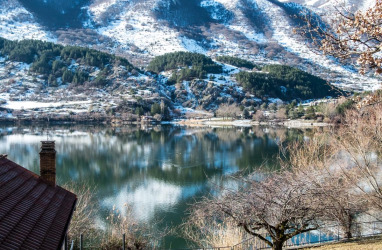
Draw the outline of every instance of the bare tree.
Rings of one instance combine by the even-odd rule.
[[[257,110],[253,116],[253,120],[260,122],[265,121],[266,119],[266,118],[263,111],[259,110]]]
[[[355,228],[357,216],[366,211],[367,207],[365,198],[357,193],[353,185],[344,177],[344,173],[341,168],[336,167],[335,163],[337,159],[333,153],[335,151],[332,145],[328,144],[328,136],[319,134],[303,144],[296,144],[289,147],[288,150],[289,155],[288,160],[283,160],[282,165],[291,169],[294,174],[290,175],[298,181],[303,180],[310,185],[312,189],[319,190],[322,200],[320,201],[323,209],[322,220],[327,224],[333,222],[340,226],[345,238],[352,238],[352,233]]]
[[[282,121],[287,119],[286,110],[285,108],[282,108],[278,109],[275,115],[275,118]]]
[[[352,59],[356,61],[360,67],[360,72],[364,74],[367,69],[374,69],[378,74],[382,73],[382,58],[378,55],[381,51],[382,46],[382,0],[376,0],[375,6],[364,11],[351,12],[350,8],[336,9],[334,14],[330,13],[333,17],[329,20],[333,28],[329,31],[321,26],[313,25],[314,20],[307,20],[310,28],[307,32],[311,33],[315,43],[326,55],[331,55],[342,60]]]
[[[196,214],[200,218],[212,218],[219,221],[232,220],[239,227],[249,234],[263,241],[271,247],[276,250],[282,249],[285,242],[293,237],[302,233],[317,229],[322,210],[320,206],[320,196],[316,190],[312,189],[302,181],[297,182],[290,176],[291,172],[285,171],[282,174],[272,173],[268,175],[260,172],[255,173],[249,177],[240,177],[237,179],[242,186],[237,190],[226,191],[221,197],[206,200],[195,205],[191,217]],[[265,235],[269,235],[270,239]]]
[[[353,237],[353,234],[356,230],[355,226],[357,225],[356,221],[357,217],[367,210],[367,204],[364,198],[360,196],[352,189],[351,185],[346,184],[346,180],[340,177],[336,179],[334,175],[330,177],[325,179],[324,185],[318,185],[317,188],[322,188],[322,190],[325,194],[326,209],[324,211],[324,218],[326,222],[333,222],[340,226],[343,233],[344,238],[349,239]]]
[[[227,104],[223,104],[216,110],[216,114],[220,117],[227,118],[235,118],[241,114],[242,112],[239,107],[235,104],[230,104],[232,105]]]
[[[336,150],[335,153],[339,158],[337,162],[338,167],[342,169],[344,175],[348,181],[354,185],[357,190],[366,196],[372,206],[377,210],[382,211],[382,164],[381,160],[382,150],[382,105],[379,103],[371,106],[364,107],[359,110],[352,110],[347,113],[344,119],[345,125],[339,130],[334,142]]]
[[[343,125],[339,128],[322,135],[317,135],[298,147],[289,149],[291,169],[298,175],[304,175],[306,180],[310,182],[312,186],[321,189],[328,204],[325,219],[335,221],[340,224],[346,237],[351,238],[355,219],[362,214],[367,214],[379,219],[382,208],[382,165],[381,159],[382,151],[382,106],[378,93],[361,101],[356,106],[360,109],[354,109],[347,112],[343,120]]]

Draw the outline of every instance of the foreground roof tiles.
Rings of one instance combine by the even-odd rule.
[[[72,193],[58,186],[51,186],[34,173],[9,160],[4,156],[0,156],[0,249],[59,249],[62,243],[75,207],[76,200],[76,196]]]

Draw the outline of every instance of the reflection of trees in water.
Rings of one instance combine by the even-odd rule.
[[[96,180],[97,185],[109,186],[111,179],[115,189],[130,179],[135,178],[141,179],[150,176],[176,184],[186,183],[195,184],[204,182],[208,176],[261,166],[265,159],[277,154],[279,148],[274,139],[282,137],[284,141],[297,139],[304,134],[295,130],[273,129],[257,127],[249,128],[208,128],[186,129],[170,126],[141,129],[136,127],[107,128],[100,126],[77,126],[50,126],[51,138],[57,140],[57,170],[60,180],[64,182],[71,180],[83,181]],[[13,150],[18,152],[19,158],[26,157],[33,160],[33,165],[26,166],[37,172],[39,146],[33,145],[32,150],[30,145],[11,141]],[[12,134],[31,134],[43,140],[46,129],[35,127],[28,127],[28,131],[23,128],[14,128]],[[6,135],[1,140],[8,144]]]
[[[56,140],[57,156],[57,172],[59,183],[63,183],[74,180],[79,182],[96,183],[98,189],[107,192],[116,190],[132,180],[143,180],[151,177],[160,180],[177,185],[199,185],[205,183],[208,178],[247,169],[249,170],[263,165],[265,160],[269,159],[265,165],[269,167],[275,165],[275,159],[278,152],[277,137],[285,142],[303,139],[304,135],[303,131],[256,127],[248,128],[207,128],[185,129],[180,127],[168,126],[141,129],[140,127],[133,127],[107,128],[100,126],[51,126],[49,131],[52,139]],[[6,132],[12,135],[26,134],[34,138],[32,143],[10,139],[6,135],[0,138],[1,144],[8,145],[13,160],[38,173],[38,161],[39,141],[46,139],[46,129],[35,127],[14,128],[12,132]]]
[[[278,150],[278,141],[288,143],[295,140],[303,140],[305,135],[303,131],[272,128],[253,127],[249,128],[198,128],[186,129],[174,126],[158,126],[153,128],[129,127],[120,127],[116,128],[100,126],[49,126],[50,138],[56,140],[57,158],[57,169],[58,183],[65,183],[71,181],[94,184],[98,192],[97,196],[100,200],[108,198],[114,199],[117,193],[132,193],[152,180],[156,180],[165,187],[175,187],[180,189],[180,197],[175,204],[171,203],[171,212],[164,209],[155,208],[155,216],[163,218],[163,226],[170,221],[175,223],[180,222],[189,204],[199,197],[210,191],[212,180],[216,186],[226,184],[218,181],[223,175],[235,172],[239,170],[251,169],[261,166],[265,160],[269,158],[268,165],[273,167]],[[0,127],[0,153],[9,153],[14,161],[38,173],[40,140],[46,140],[46,128],[36,127],[22,127],[9,130]],[[29,140],[24,140],[24,134]],[[9,149],[11,152],[2,152]]]

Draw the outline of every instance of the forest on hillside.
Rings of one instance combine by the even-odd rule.
[[[115,65],[125,66],[128,71],[134,70],[134,66],[130,64],[127,59],[88,48],[73,46],[64,46],[48,42],[33,40],[11,41],[0,37],[0,55],[8,57],[9,60],[31,64],[30,71],[36,73],[45,75],[50,85],[57,86],[58,84],[57,79],[61,79],[63,83],[72,83],[76,85],[80,85],[87,81],[91,81],[94,86],[102,87],[107,84],[106,77],[111,67]],[[73,67],[73,63],[77,63],[81,65],[98,68],[100,71],[96,77],[91,79],[85,68],[77,67]]]
[[[262,68],[262,72],[250,72],[242,71],[236,75],[236,79],[243,87],[243,88],[256,96],[263,96],[267,95],[271,97],[276,97],[286,101],[297,99],[310,99],[323,98],[329,96],[335,97],[344,93],[322,79],[296,68],[284,65],[267,65]]]

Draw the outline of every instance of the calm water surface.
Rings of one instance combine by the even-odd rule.
[[[56,141],[57,159],[57,176],[59,186],[71,181],[94,186],[101,209],[99,217],[101,221],[106,217],[106,213],[114,206],[122,211],[125,203],[131,204],[135,218],[148,223],[160,220],[158,227],[175,226],[179,225],[185,216],[187,208],[197,199],[211,192],[211,188],[216,187],[222,177],[243,170],[250,170],[262,166],[274,168],[279,149],[278,144],[280,139],[288,141],[303,138],[304,132],[297,130],[258,128],[185,128],[173,126],[162,126],[151,128],[128,127],[116,128],[85,126],[50,126],[49,131],[49,139]],[[0,153],[8,154],[8,158],[39,174],[39,154],[40,141],[47,139],[47,129],[39,127],[0,127]],[[180,236],[167,236],[165,243],[166,248],[178,248],[188,246]]]

